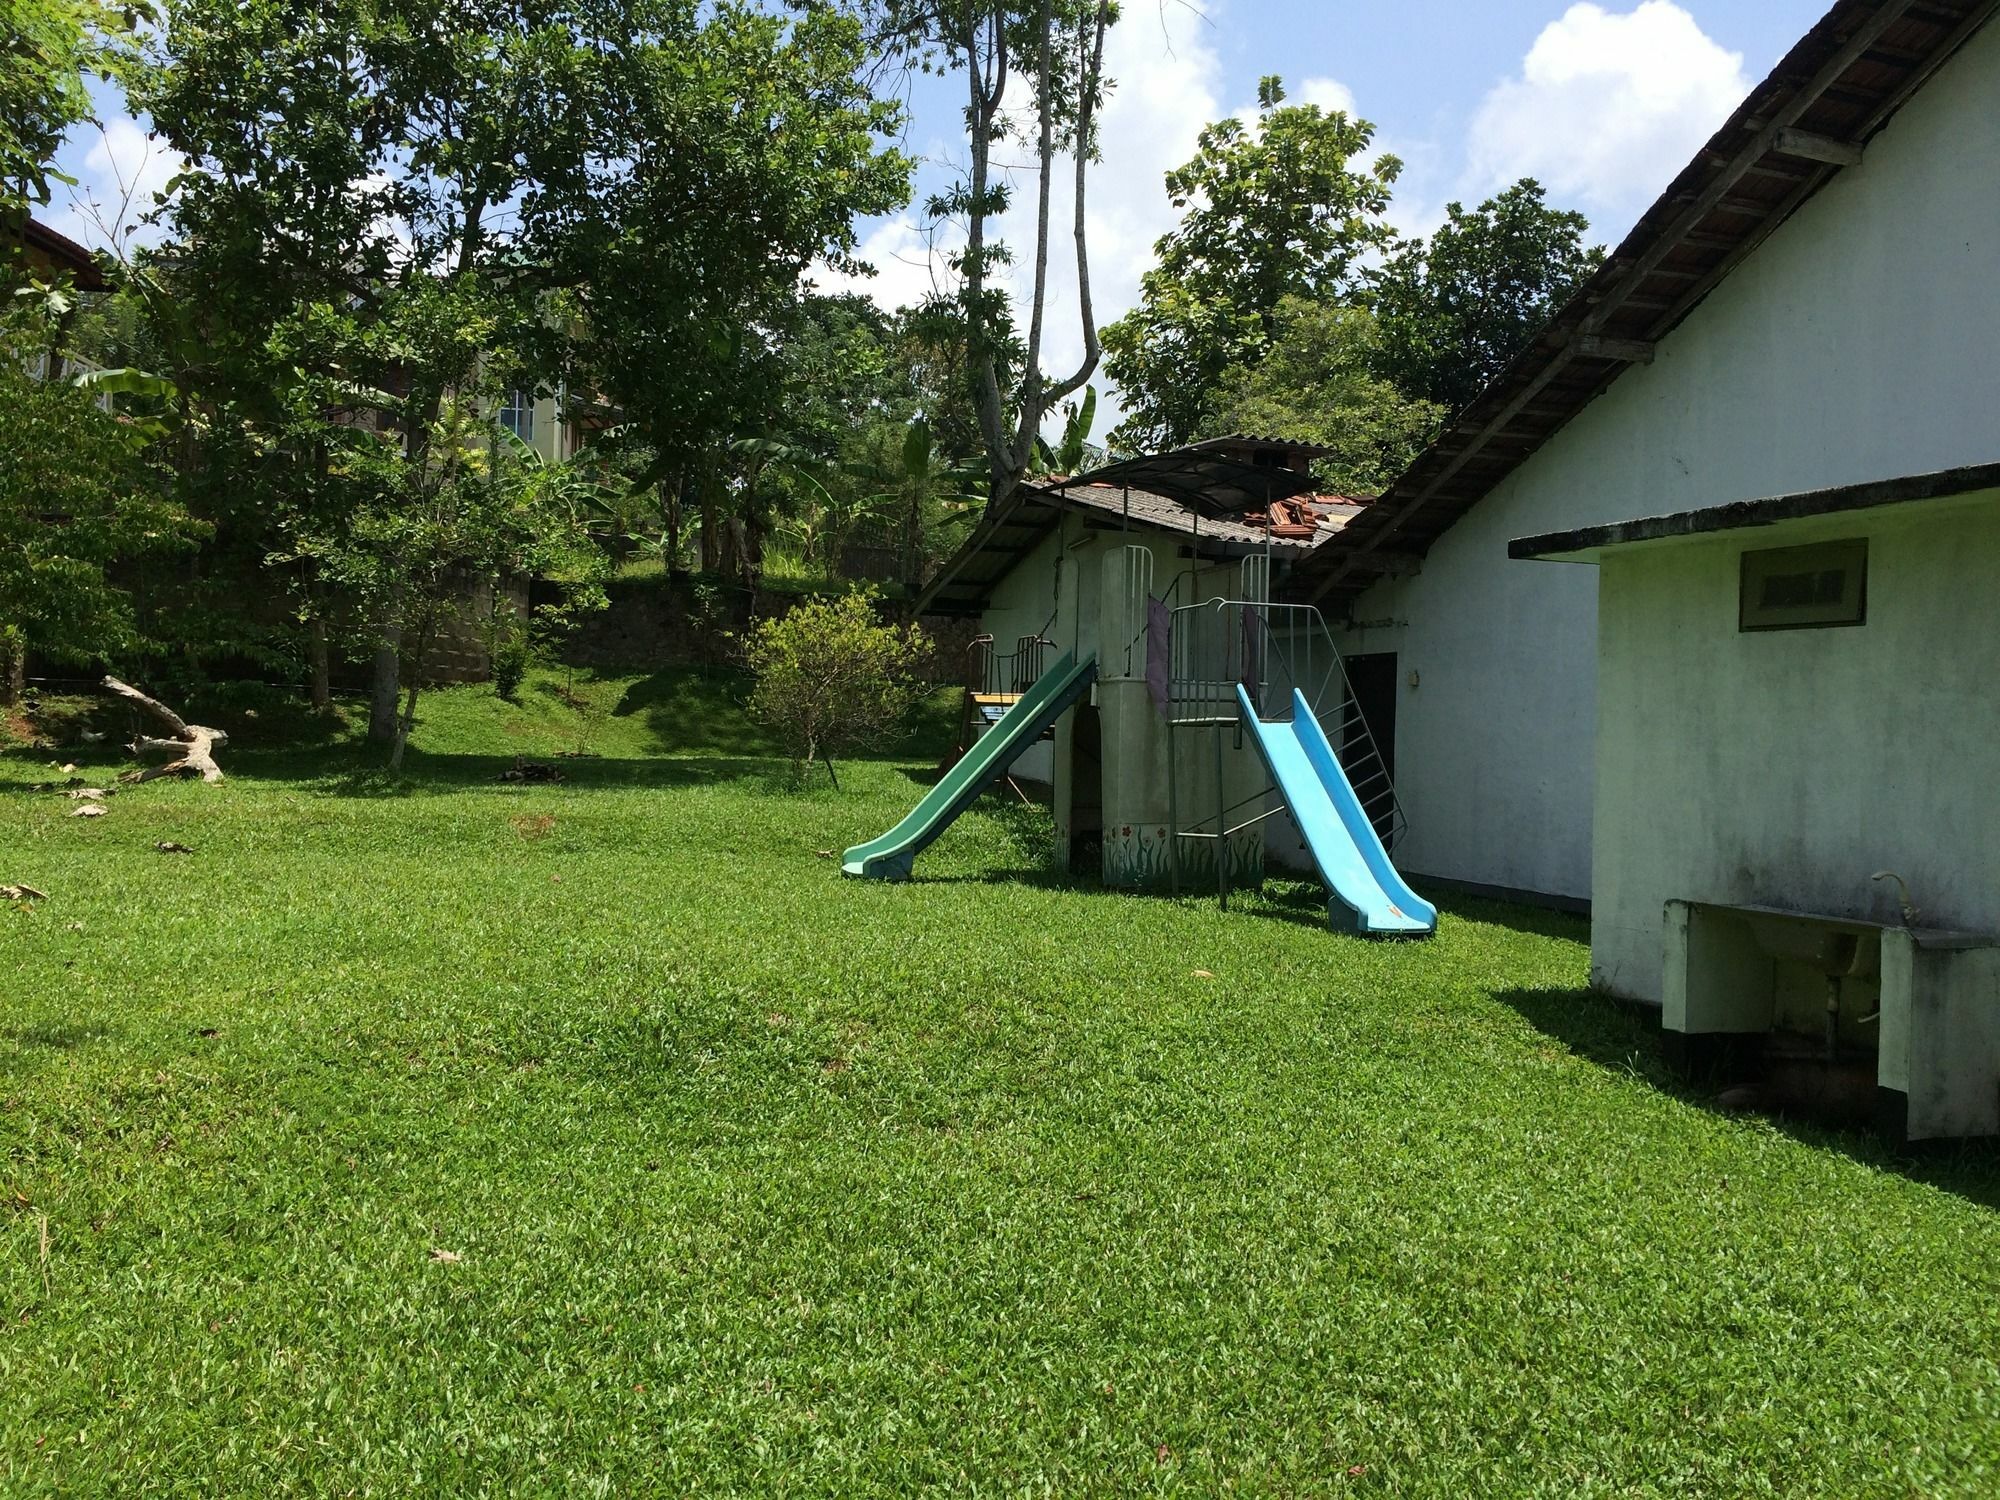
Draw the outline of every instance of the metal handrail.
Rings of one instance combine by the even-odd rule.
[[[1055,643],[1045,635],[1024,636],[1017,639],[1014,652],[1002,653],[995,652],[995,638],[989,634],[981,634],[968,643],[967,689],[973,693],[991,695],[1025,694],[1047,669]]]
[[[1338,647],[1321,613],[1314,606],[1217,597],[1172,609],[1168,716],[1170,728],[1208,726],[1236,717],[1236,687],[1244,686],[1261,717],[1285,723],[1293,717],[1295,688],[1314,712],[1340,759],[1362,808],[1388,846],[1408,829],[1387,762],[1355,694]]]

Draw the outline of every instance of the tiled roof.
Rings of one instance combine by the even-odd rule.
[[[984,607],[993,589],[1058,525],[1065,513],[1088,513],[1094,526],[1114,530],[1123,525],[1185,537],[1203,552],[1215,556],[1239,556],[1265,549],[1268,540],[1260,511],[1256,519],[1201,516],[1172,498],[1134,487],[1055,479],[1039,484],[1023,484],[1000,507],[992,507],[957,552],[942,565],[917,602],[920,611],[953,614],[974,614]],[[1282,513],[1286,506],[1300,506],[1313,516],[1313,531],[1281,524],[1268,543],[1275,557],[1303,559],[1363,511],[1367,501],[1354,497],[1313,495],[1278,502]]]

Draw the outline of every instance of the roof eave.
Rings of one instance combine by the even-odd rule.
[[[1930,77],[2000,10],[2000,0],[1839,0],[1753,91],[1638,222],[1606,263],[1555,315],[1539,336],[1428,445],[1336,546],[1323,549],[1303,571],[1295,593],[1314,603],[1335,594],[1350,598],[1396,569],[1397,559],[1423,556],[1444,532],[1602,393],[1632,363],[1650,362],[1654,345],[1680,324],[1722,280],[1838,172],[1857,162],[1865,145]]]
[[[2000,491],[2000,461],[1756,499],[1659,516],[1519,538],[1508,543],[1509,559],[1593,563],[1606,553],[1646,545],[1689,540],[1747,530]]]

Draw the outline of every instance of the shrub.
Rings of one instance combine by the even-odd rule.
[[[526,624],[514,613],[508,611],[496,614],[489,647],[492,679],[498,696],[511,701],[515,699],[529,667],[531,654],[530,634]]]
[[[747,658],[757,680],[750,707],[753,715],[776,731],[790,752],[795,774],[805,775],[814,759],[825,759],[832,777],[832,755],[837,752],[877,745],[900,725],[923,691],[914,673],[930,647],[919,626],[887,626],[877,619],[872,592],[858,591],[836,599],[802,603],[784,615],[758,624],[748,643]]]

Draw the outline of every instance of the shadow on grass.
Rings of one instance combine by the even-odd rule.
[[[1493,998],[1511,1007],[1538,1030],[1574,1054],[1608,1070],[1639,1079],[1661,1093],[1720,1116],[1741,1118],[1739,1113],[1720,1108],[1716,1096],[1727,1080],[1685,1076],[1667,1060],[1658,1009],[1582,987],[1567,989],[1507,989],[1493,992]],[[1781,1132],[1813,1148],[1837,1152],[1870,1169],[1889,1171],[1991,1209],[2000,1209],[2000,1150],[1990,1141],[1920,1143],[1900,1149],[1870,1130],[1834,1126],[1798,1116],[1777,1114],[1760,1116]]]
[[[976,806],[1002,824],[1009,853],[1032,856],[973,873],[939,876],[914,875],[913,885],[1015,884],[1092,895],[1147,898],[1172,901],[1217,899],[1213,883],[1190,871],[1176,892],[1169,886],[1107,887],[1093,874],[1062,871],[1055,862],[1053,834],[1046,805],[1026,803],[1002,788],[988,791]],[[1254,918],[1288,923],[1323,932],[1332,932],[1326,889],[1314,876],[1273,868],[1260,887],[1232,888],[1227,895],[1230,910]],[[1450,917],[1538,936],[1587,944],[1590,926],[1583,917],[1551,909],[1512,905],[1492,899],[1426,889],[1419,883],[1418,890]],[[922,785],[935,779],[922,771],[905,769],[906,777]],[[1413,940],[1388,936],[1385,943]]]
[[[637,718],[647,731],[649,747],[664,756],[709,753],[779,757],[785,753],[775,737],[749,717],[746,708],[754,680],[746,673],[732,669],[682,666],[664,669],[630,684],[611,711],[612,718]]]
[[[1464,921],[1500,927],[1523,934],[1588,944],[1590,937],[1590,922],[1585,916],[1548,907],[1515,903],[1431,887],[1421,879],[1412,882],[1414,888],[1437,906],[1442,913]]]
[[[93,1044],[113,1038],[118,1032],[105,1024],[42,1023],[0,1027],[0,1077],[23,1082],[66,1064],[65,1057]]]
[[[365,799],[389,799],[458,792],[475,787],[559,787],[565,790],[656,788],[662,789],[730,783],[747,784],[774,793],[794,791],[783,758],[710,756],[643,758],[538,756],[479,753],[430,753],[411,745],[400,773],[391,773],[379,764],[379,752],[347,747],[331,753],[281,752],[245,755],[237,767],[244,776],[276,781],[291,781],[318,795]],[[559,782],[510,782],[501,778],[518,764],[553,767],[563,779]]]
[[[113,1036],[113,1029],[100,1023],[88,1024],[41,1024],[0,1027],[0,1041],[25,1050],[67,1051]]]
[[[720,667],[675,666],[630,683],[611,713],[614,718],[637,718],[647,731],[650,748],[665,756],[692,753],[731,753],[741,756],[783,757],[787,752],[777,736],[750,716],[747,708],[754,686],[753,676],[739,669]],[[955,734],[956,693],[942,690],[927,695],[912,714],[903,732],[868,753],[868,758],[924,759],[935,765]],[[545,682],[542,688],[560,699],[560,686]],[[919,770],[911,779],[931,774]]]

